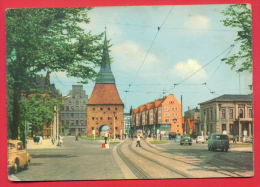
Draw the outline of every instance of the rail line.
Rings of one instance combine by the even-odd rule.
[[[147,173],[143,170],[143,169],[139,167],[126,156],[125,155],[120,148],[122,147],[123,143],[121,144],[117,147],[117,152],[119,156],[124,162],[127,166],[138,179],[149,179],[152,177]]]
[[[152,153],[163,157],[166,158],[181,162],[187,164],[195,166],[197,165],[192,164],[194,163],[184,161],[179,159],[174,158],[159,154],[159,153],[149,150],[145,148],[142,148],[145,150]],[[226,175],[230,177],[245,177],[235,172],[228,170],[230,169],[225,169],[226,173],[221,171],[217,171],[212,169],[212,171]],[[168,153],[172,154],[168,151],[162,150],[155,147],[151,145],[145,141],[144,141],[148,146],[152,148],[162,152]],[[223,169],[222,170],[224,169],[218,165],[207,161],[206,163],[215,167],[219,169]],[[232,174],[227,174],[226,172],[227,172],[228,172]],[[214,159],[215,157],[219,160],[220,159],[215,156]],[[206,168],[202,166],[201,166],[201,168]],[[201,155],[200,153],[199,158]]]
[[[130,143],[128,146],[129,150],[130,150],[140,157],[147,160],[151,161],[151,162],[156,164],[169,170],[172,172],[177,174],[185,178],[193,178],[192,176],[185,173],[179,170],[168,166],[148,157],[149,156],[145,156],[132,148]],[[148,152],[150,152],[149,150]]]

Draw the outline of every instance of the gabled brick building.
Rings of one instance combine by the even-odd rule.
[[[147,134],[148,136],[152,136],[158,133],[163,132],[163,133],[174,132],[181,135],[183,134],[182,120],[182,111],[181,113],[182,108],[180,103],[173,94],[169,94],[169,95],[162,98],[146,104],[139,106],[139,107],[132,110],[132,126],[137,130],[141,130]]]
[[[124,132],[124,121],[123,117],[124,105],[119,95],[118,91],[116,87],[115,80],[114,76],[111,70],[108,48],[107,40],[105,34],[102,62],[100,70],[96,79],[94,88],[92,92],[91,96],[87,102],[87,120],[86,127],[87,131],[86,132],[87,136],[94,136],[92,135],[98,136],[102,135],[101,132],[104,127],[108,128],[111,136],[118,135]]]

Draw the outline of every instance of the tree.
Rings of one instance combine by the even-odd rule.
[[[30,94],[33,83],[39,72],[46,72],[46,78],[47,80],[51,72],[61,71],[66,72],[70,76],[80,77],[84,83],[96,77],[95,67],[100,64],[102,44],[100,40],[103,34],[95,35],[89,32],[87,34],[79,25],[89,23],[89,19],[87,15],[90,8],[49,8],[47,9],[10,9],[6,11],[7,63],[8,104],[8,125],[11,138],[16,139],[18,136],[18,128],[21,123],[21,109],[20,103],[22,93]]]
[[[22,107],[21,116],[23,116],[22,122],[23,121],[24,122],[22,126],[24,126],[29,123],[32,131],[32,134],[37,133],[42,130],[43,126],[47,124],[51,123],[54,113],[54,107],[55,105],[59,105],[61,103],[58,99],[46,94],[33,94],[23,98],[21,101],[21,109]]]
[[[227,64],[231,65],[231,68],[237,70],[235,71],[240,72],[247,71],[252,72],[252,26],[251,21],[252,23],[251,11],[246,4],[234,4],[236,5],[231,5],[226,9],[222,12],[226,16],[225,19],[221,20],[225,26],[229,27],[236,28],[238,29],[237,33],[237,37],[235,41],[239,42],[240,46],[239,50],[234,54],[226,58],[222,59]]]

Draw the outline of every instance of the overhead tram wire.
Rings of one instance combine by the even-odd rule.
[[[128,93],[131,87],[134,83],[136,79],[136,78],[145,62],[147,57],[148,57],[148,53],[149,54],[152,47],[161,29],[167,20],[172,11],[174,7],[172,6],[165,18],[161,24],[161,26],[160,24],[157,28],[157,31],[152,41],[150,46],[147,51],[142,61],[142,62],[139,67],[136,73],[132,82],[128,85],[128,89],[124,91],[127,93]]]
[[[192,77],[197,73],[207,66],[213,62],[228,51],[229,50],[234,48],[235,44],[234,43],[232,44],[216,56],[209,61],[209,62],[205,64],[200,68],[195,71],[185,78],[179,82],[178,83],[174,83],[173,85],[174,87],[168,90],[168,92],[172,90],[177,86],[181,85],[182,83],[186,81]]]

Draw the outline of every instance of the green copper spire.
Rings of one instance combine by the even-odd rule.
[[[96,84],[108,84],[115,83],[115,79],[113,74],[111,70],[109,54],[108,48],[108,44],[106,34],[106,30],[105,32],[105,36],[103,48],[103,53],[102,58],[101,67],[96,79]]]

